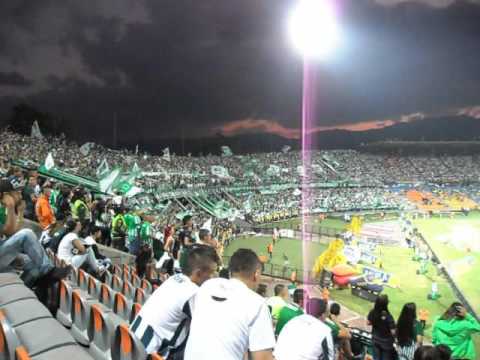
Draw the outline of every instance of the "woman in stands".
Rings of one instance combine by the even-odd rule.
[[[94,252],[91,246],[87,245],[81,238],[79,234],[82,228],[81,221],[70,219],[65,223],[67,234],[62,239],[58,247],[58,258],[65,261],[68,264],[76,268],[87,267],[89,271],[100,276],[103,273],[104,269],[100,269],[97,263]]]
[[[475,346],[472,339],[472,334],[479,333],[480,331],[480,324],[472,315],[468,314],[464,306],[460,303],[454,302],[440,318],[434,323],[432,340],[435,345],[442,344],[447,346],[452,350],[452,359],[458,359],[473,360],[477,359],[475,350]]]
[[[374,308],[368,315],[368,321],[372,328],[372,339],[374,347],[374,360],[392,360],[396,359],[396,352],[394,348],[395,322],[388,309],[389,300],[387,295],[380,295],[375,302]]]
[[[399,360],[413,360],[416,348],[422,345],[423,339],[423,327],[417,319],[415,303],[408,303],[404,305],[397,322],[397,329],[396,331],[398,347],[398,352]]]

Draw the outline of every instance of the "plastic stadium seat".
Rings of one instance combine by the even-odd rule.
[[[153,292],[153,288],[150,282],[144,279],[143,279],[140,286],[145,292],[145,294],[151,294]]]
[[[81,292],[78,290],[72,290],[72,307],[71,312],[72,322],[71,331],[73,336],[77,342],[83,345],[88,346],[90,341],[88,334],[88,327],[90,316],[90,307],[87,299],[83,298]]]
[[[123,321],[129,322],[130,319],[131,307],[128,302],[126,298],[123,294],[119,293],[115,293],[114,301],[113,312],[123,319],[125,320]]]
[[[129,265],[127,264],[123,264],[122,269],[122,274],[126,273],[130,274],[130,270],[131,270]]]
[[[36,355],[41,354],[55,348],[70,345],[76,345],[75,341],[67,330],[62,326],[53,318],[47,318],[30,321],[15,327],[16,332],[21,344],[24,346],[32,358]]]
[[[88,329],[89,336],[91,340],[89,352],[96,360],[110,360],[111,343],[117,327],[122,324],[125,324],[125,321],[117,316],[110,312],[109,313],[102,310],[99,305],[93,304],[91,307],[91,312],[90,321]]]
[[[83,290],[88,290],[88,280],[90,277],[84,270],[80,269],[78,271],[78,278],[77,283],[79,287]]]
[[[131,279],[131,283],[136,289],[136,287],[140,287],[141,285],[141,280],[139,276],[135,274],[132,274]]]
[[[145,304],[147,298],[145,292],[142,288],[136,288],[135,293],[134,300],[137,304],[138,303],[142,305]]]
[[[53,349],[33,357],[32,356],[32,360],[92,360],[93,358],[81,347],[77,345],[69,345]]]
[[[140,311],[142,307],[142,305],[138,303],[133,303],[131,309],[129,322],[132,324],[135,318],[138,314]]]
[[[51,314],[47,308],[36,299],[25,299],[16,301],[0,308],[4,313],[12,327],[15,327],[27,322],[44,318],[52,318]]]
[[[111,288],[116,291],[121,291],[122,289],[123,282],[118,276],[114,275],[112,278],[111,284]]]
[[[113,275],[112,274],[110,271],[106,271],[104,274],[104,278],[103,282],[106,284],[110,285],[112,280]]]
[[[0,359],[5,360],[15,360],[15,350],[19,345],[19,341],[15,331],[9,322],[6,318],[4,313],[0,309]]]
[[[158,354],[156,353],[152,354],[151,353],[148,357],[148,360],[164,360],[164,358]]]
[[[113,308],[114,300],[114,292],[109,286],[105,284],[101,284],[100,288],[99,301],[106,306],[110,308]]]
[[[1,287],[0,300],[0,307],[19,300],[26,299],[37,299],[36,295],[22,283],[23,284],[12,284]]]
[[[122,287],[122,294],[123,294],[129,299],[133,299],[135,294],[135,289],[129,281],[124,281]]]
[[[111,273],[114,275],[121,276],[123,271],[121,267],[117,265],[113,265]]]
[[[19,346],[21,347],[17,347],[15,351],[15,359],[18,360],[31,360],[31,358],[26,350],[23,346]]]
[[[57,310],[56,317],[59,322],[66,327],[70,328],[72,325],[71,308],[72,310],[72,291],[77,287],[73,287],[66,281],[62,279],[59,283],[59,306]]]
[[[123,282],[130,282],[131,280],[131,274],[129,272],[125,272],[123,273],[121,278]]]
[[[68,278],[73,284],[77,285],[78,283],[78,269],[74,267],[72,267],[72,269],[68,277]]]
[[[111,349],[112,360],[143,360],[147,358],[147,354],[142,344],[129,329],[127,325],[121,325],[117,327],[115,332],[115,336]]]
[[[4,286],[16,284],[24,284],[24,283],[16,273],[0,273],[0,288]]]
[[[88,293],[93,297],[97,299],[99,298],[100,292],[100,287],[101,285],[100,281],[99,281],[92,276],[89,276],[88,279]]]

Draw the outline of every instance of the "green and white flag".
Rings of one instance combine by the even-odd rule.
[[[163,150],[163,160],[164,160],[168,162],[172,161],[171,160],[170,153],[170,151],[168,147]]]
[[[96,171],[96,174],[97,178],[102,178],[108,174],[110,170],[106,159],[105,157],[99,166]]]
[[[228,170],[221,166],[215,165],[211,167],[211,171],[212,175],[216,176],[220,178],[228,178],[229,176]]]
[[[95,143],[91,142],[87,142],[82,145],[79,150],[80,150],[80,153],[84,156],[88,156],[88,155],[93,147],[95,146]]]
[[[49,171],[55,167],[55,165],[53,157],[51,153],[48,153],[47,157],[45,161],[44,165],[47,171]]]
[[[221,146],[222,156],[228,157],[233,155],[233,153],[231,149],[229,148],[231,147],[225,146]]]
[[[105,193],[109,193],[112,189],[113,184],[116,182],[120,175],[120,170],[118,169],[114,169],[113,171],[109,173],[99,181],[99,187],[101,192]]]
[[[32,125],[31,132],[31,136],[32,138],[43,139],[43,135],[42,134],[37,120],[35,120]]]
[[[135,162],[131,171],[131,177],[136,178],[140,177],[142,176],[142,172],[139,167],[137,163]]]

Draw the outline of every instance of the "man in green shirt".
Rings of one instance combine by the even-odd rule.
[[[278,336],[283,328],[289,321],[297,316],[304,314],[303,308],[304,304],[304,298],[305,294],[303,289],[295,289],[293,296],[293,304],[288,304],[281,309],[278,316],[278,320],[275,329],[275,335]]]
[[[337,344],[342,351],[344,355],[347,359],[353,358],[352,348],[350,343],[351,337],[350,331],[345,326],[341,324],[338,318],[341,309],[339,303],[331,303],[329,314],[326,318],[324,322],[331,329],[333,341]]]

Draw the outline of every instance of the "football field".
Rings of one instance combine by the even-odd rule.
[[[385,287],[384,291],[390,298],[390,309],[395,318],[397,318],[403,305],[407,302],[415,302],[418,309],[427,309],[430,313],[430,319],[427,325],[426,335],[431,337],[431,330],[432,320],[444,312],[447,307],[455,300],[454,294],[447,281],[437,274],[437,270],[430,264],[426,275],[417,275],[417,270],[421,264],[412,260],[413,251],[407,248],[383,246],[385,247],[377,247],[376,253],[382,260],[384,270],[392,275],[392,283],[396,288]],[[310,271],[317,257],[325,250],[327,245],[307,242],[303,244],[299,239],[282,239],[275,246],[271,263],[280,267],[285,264],[285,254],[288,258],[290,267],[298,268],[299,277],[302,270]],[[352,295],[350,289],[340,290],[336,289],[331,291],[331,298],[361,315],[366,316],[374,304]],[[267,246],[271,241],[271,236],[256,236],[235,239],[225,250],[225,256],[230,256],[237,248],[249,248],[261,255],[267,256]],[[441,295],[440,299],[433,301],[427,299],[433,281],[436,281]],[[305,248],[306,257],[304,262],[303,248]]]
[[[415,223],[418,228],[439,258],[441,262],[447,269],[453,279],[478,315],[480,312],[480,288],[479,284],[480,264],[480,213],[472,213],[468,216],[458,215],[452,219],[448,218],[434,218],[422,220],[417,220]]]

